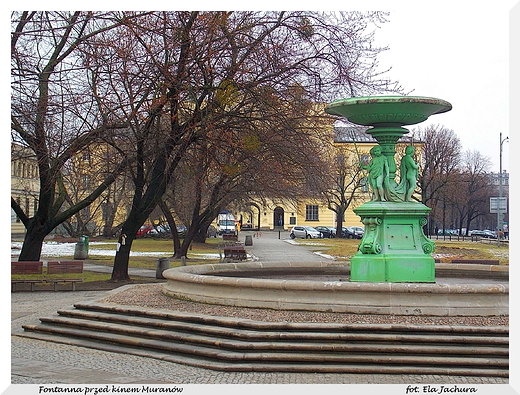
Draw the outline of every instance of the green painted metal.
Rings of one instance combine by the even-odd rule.
[[[364,204],[353,211],[360,216],[365,228],[365,232],[359,246],[358,251],[351,259],[351,281],[384,282],[435,282],[435,264],[431,254],[434,249],[434,243],[424,235],[422,228],[426,224],[430,208],[420,203],[404,202],[379,202],[373,201]]]
[[[365,226],[365,234],[361,241],[357,252],[351,259],[351,281],[366,282],[435,282],[435,263],[431,255],[436,245],[424,235],[423,228],[430,210],[427,206],[413,200],[412,196],[416,186],[418,174],[418,165],[413,161],[414,147],[408,146],[400,164],[400,182],[396,182],[395,144],[408,130],[402,126],[424,122],[429,116],[451,110],[451,104],[443,100],[433,98],[412,96],[374,96],[343,99],[329,104],[326,109],[327,113],[344,117],[353,123],[373,127],[366,132],[372,135],[379,143],[370,151],[372,158],[368,165],[360,164],[369,174],[369,182],[373,192],[372,201],[366,203],[354,210]]]
[[[410,125],[419,123],[427,120],[429,116],[451,110],[451,104],[443,100],[434,98],[414,96],[370,96],[366,97],[357,97],[338,100],[328,105],[326,111],[327,113],[344,117],[353,123],[367,126],[382,127],[388,130],[392,129],[399,133],[408,133],[408,129],[402,128],[403,125]]]

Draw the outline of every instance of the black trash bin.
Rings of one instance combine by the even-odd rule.
[[[250,235],[246,235],[245,238],[245,246],[252,246],[253,244],[252,236]]]
[[[163,273],[163,271],[170,268],[170,263],[168,258],[159,258],[158,260],[157,258],[156,278],[157,279],[165,279],[165,278],[162,273]]]

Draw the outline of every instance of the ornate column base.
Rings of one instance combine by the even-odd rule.
[[[353,211],[360,216],[365,226],[365,233],[360,243],[358,251],[351,259],[351,281],[376,282],[435,282],[435,262],[431,255],[434,248],[434,243],[424,235],[422,228],[427,222],[427,216],[431,209],[421,203],[405,202],[401,203],[372,201],[364,204]]]

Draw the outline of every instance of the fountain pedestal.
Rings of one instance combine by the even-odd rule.
[[[327,113],[345,117],[352,123],[373,127],[366,131],[377,140],[378,144],[371,151],[372,160],[368,165],[360,164],[362,168],[368,171],[368,179],[373,192],[372,201],[366,203],[354,210],[365,226],[365,232],[357,252],[351,259],[351,281],[358,282],[435,282],[435,263],[431,255],[434,249],[434,243],[425,236],[422,229],[427,223],[427,219],[430,209],[424,205],[413,200],[419,167],[413,158],[414,146],[407,147],[405,155],[401,160],[399,185],[395,179],[397,167],[394,159],[396,142],[409,131],[402,126],[423,122],[431,115],[449,111],[452,105],[440,99],[408,96],[378,96],[343,99],[329,104],[326,109]]]
[[[353,211],[358,215],[365,226],[365,233],[360,243],[358,251],[351,259],[351,281],[380,282],[435,282],[435,261],[430,255],[434,248],[434,243],[423,235],[422,227],[427,223],[427,218],[430,208],[420,203],[402,202],[401,203],[373,201],[364,204]]]

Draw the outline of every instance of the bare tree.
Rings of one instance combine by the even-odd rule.
[[[112,130],[124,125],[102,117],[84,77],[85,69],[78,52],[79,48],[100,33],[114,28],[118,23],[111,20],[109,13],[75,12],[15,12],[12,19],[11,62],[12,69],[11,84],[12,116],[11,120],[12,140],[32,150],[37,158],[40,187],[38,199],[38,207],[33,217],[29,217],[13,198],[10,205],[26,227],[26,234],[19,260],[36,260],[40,258],[43,239],[58,225],[92,203],[115,179],[122,166],[116,166],[106,173],[103,181],[92,188],[86,196],[64,208],[64,204],[69,197],[63,178],[63,168],[71,159]]]
[[[423,143],[422,154],[422,160],[419,164],[420,166],[418,186],[421,194],[422,203],[433,209],[430,218],[435,218],[437,211],[442,210],[439,206],[440,199],[444,196],[445,191],[450,189],[450,184],[457,178],[453,176],[458,173],[458,167],[460,163],[461,155],[461,144],[459,139],[453,131],[437,124],[423,129],[418,128],[414,132]],[[430,221],[429,228],[429,233],[432,234],[436,225]]]
[[[493,194],[493,188],[492,183],[487,174],[489,168],[491,164],[490,159],[483,156],[479,151],[466,151],[464,154],[457,183],[458,187],[454,196],[454,205],[457,209],[459,214],[460,231],[465,225],[466,233],[471,229],[471,223],[477,218],[488,215],[489,209],[489,199]]]
[[[325,196],[327,200],[329,209],[335,213],[336,217],[336,237],[340,237],[342,233],[343,223],[345,213],[350,206],[360,198],[360,193],[365,183],[365,179],[359,165],[359,160],[356,154],[352,155],[352,151],[347,153],[338,153],[335,158],[333,168],[331,172],[335,177],[335,182],[330,184],[334,187],[326,189]]]
[[[367,94],[389,88],[389,83],[378,74],[376,58],[381,49],[372,46],[373,34],[368,28],[384,21],[383,13],[259,12],[154,12],[136,19],[132,13],[124,13],[121,19],[126,28],[123,40],[103,38],[102,43],[111,42],[114,49],[112,56],[117,57],[127,53],[124,65],[131,65],[131,69],[139,69],[139,73],[127,74],[115,69],[119,81],[126,81],[124,94],[133,93],[134,79],[150,81],[149,95],[141,95],[140,102],[146,103],[147,112],[140,112],[132,123],[132,134],[128,145],[133,147],[136,159],[133,175],[136,186],[131,211],[121,231],[128,237],[114,260],[113,280],[126,280],[129,252],[136,232],[160,200],[173,173],[190,146],[200,141],[224,143],[233,140],[237,129],[232,125],[249,125],[249,130],[262,129],[261,140],[280,147],[299,132],[294,119],[305,115],[287,112],[292,87],[301,87],[311,101],[317,102],[361,92]],[[278,127],[283,117],[287,126],[278,130],[268,127],[272,114],[276,114],[274,127]],[[118,51],[118,45],[124,45],[123,51]]]

